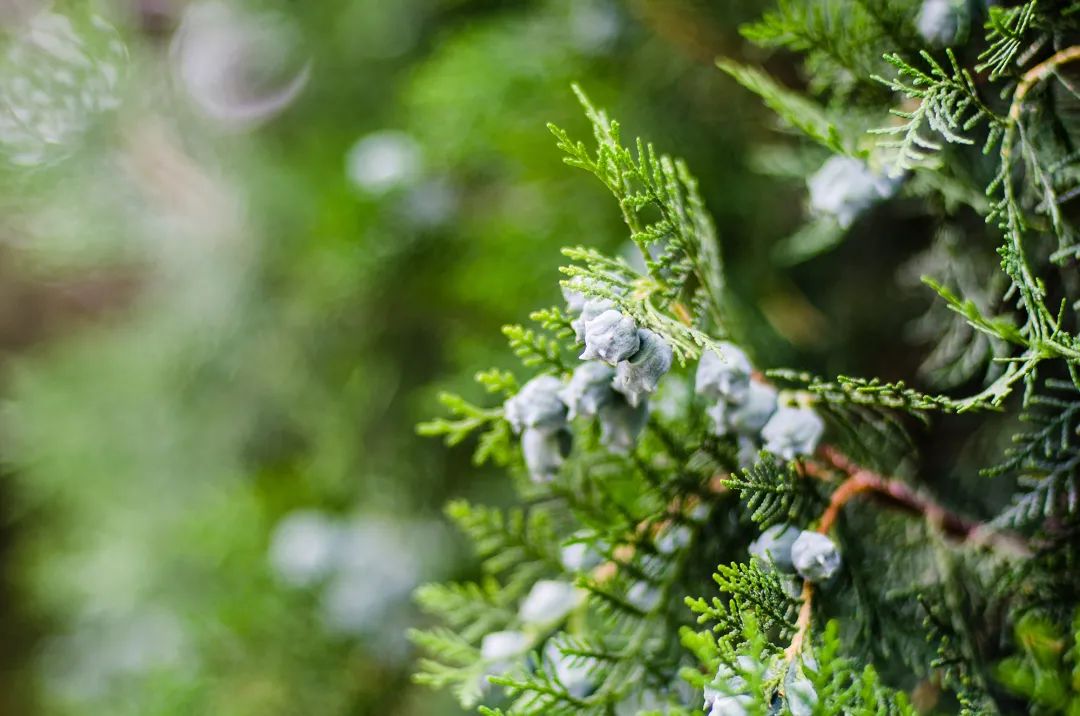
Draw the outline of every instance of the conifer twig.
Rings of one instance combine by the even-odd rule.
[[[945,533],[961,540],[997,548],[1019,557],[1028,556],[1030,552],[1026,545],[1016,536],[1004,533],[986,524],[958,515],[916,491],[900,480],[883,476],[859,465],[832,445],[821,445],[817,456],[831,467],[845,474],[845,478],[833,492],[826,508],[819,519],[816,531],[822,534],[830,532],[845,505],[853,498],[864,493],[872,493],[908,511],[924,516],[927,521]],[[809,631],[812,617],[813,583],[806,579],[800,598],[802,602],[796,623],[796,633],[784,653],[789,662],[799,654]],[[830,479],[817,463],[807,461],[804,465],[806,475],[818,479]]]
[[[1014,122],[1019,120],[1024,100],[1029,91],[1037,84],[1047,78],[1061,66],[1080,59],[1080,45],[1073,45],[1058,52],[1037,65],[1024,74],[1015,90],[1008,118]]]
[[[817,454],[832,467],[848,475],[830,497],[830,503],[821,517],[818,531],[825,534],[831,529],[844,505],[853,497],[866,492],[870,492],[907,511],[925,516],[928,522],[952,537],[980,546],[995,548],[1017,557],[1030,556],[1030,551],[1025,543],[1017,535],[1003,531],[989,524],[968,518],[953,512],[913,489],[901,480],[886,477],[858,465],[849,457],[830,445],[822,445]],[[818,477],[817,465],[807,464],[807,474]]]
[[[788,662],[793,661],[801,651],[802,647],[810,628],[812,616],[813,584],[810,580],[804,580],[803,588],[800,597],[802,602],[796,623],[796,631],[789,645],[785,650],[785,658]]]
[[[844,505],[854,497],[865,492],[872,492],[909,511],[924,515],[926,519],[954,537],[966,539],[980,527],[980,523],[970,520],[950,511],[928,498],[915,491],[902,481],[885,477],[860,466],[833,446],[823,445],[819,451],[819,456],[831,466],[846,474],[846,478],[832,494],[829,504],[821,518],[818,531],[824,534],[830,531]],[[813,476],[816,470],[814,465],[808,465],[807,473]]]

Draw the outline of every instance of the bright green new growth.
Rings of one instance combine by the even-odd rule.
[[[579,419],[568,424],[575,444],[555,480],[530,482],[516,440],[499,407],[480,408],[452,395],[442,399],[455,418],[425,422],[420,431],[455,444],[478,432],[477,462],[491,461],[510,470],[524,506],[507,512],[454,502],[449,512],[478,547],[484,575],[478,583],[424,586],[417,599],[447,626],[413,633],[429,655],[417,680],[453,690],[464,705],[488,714],[701,714],[787,714],[908,714],[923,710],[960,714],[1078,713],[1076,647],[1059,645],[1077,607],[1077,520],[1080,515],[1080,341],[1075,310],[1080,293],[1072,282],[1078,245],[1069,202],[1080,194],[1071,129],[1054,112],[1063,92],[1080,101],[1066,70],[1080,66],[1079,3],[1039,1],[986,11],[984,32],[972,25],[954,48],[927,50],[912,22],[920,3],[889,1],[785,0],[744,33],[757,43],[805,52],[814,100],[784,87],[760,70],[724,60],[719,65],[810,141],[877,177],[891,171],[901,178],[874,197],[838,197],[861,214],[893,199],[930,204],[945,217],[935,248],[956,240],[960,215],[980,215],[997,233],[999,262],[961,255],[950,273],[922,277],[948,311],[927,315],[941,342],[935,351],[939,385],[971,385],[983,373],[982,385],[955,396],[870,377],[819,378],[795,369],[771,369],[759,378],[781,389],[781,405],[809,407],[827,419],[828,431],[818,448],[787,462],[708,422],[709,397],[693,397],[695,363],[735,333],[717,234],[687,167],[641,141],[624,147],[618,125],[578,92],[594,131],[595,149],[551,127],[567,163],[597,177],[617,202],[646,270],[586,247],[567,249],[564,288],[608,302],[668,343],[678,365],[663,379],[646,427],[628,456],[608,450],[593,423]],[[979,522],[945,508],[925,489],[910,425],[926,430],[963,412],[989,422],[1007,411],[1025,420],[997,465],[979,465],[998,491],[1018,488],[994,520]],[[830,536],[843,556],[841,574],[818,583],[749,557],[746,546],[762,529],[782,523]],[[524,366],[565,380],[578,364],[571,313],[555,307],[532,314],[537,327],[510,326],[504,332]],[[538,581],[576,584],[584,598],[546,621],[525,617]],[[508,398],[526,381],[494,370],[477,376],[490,393]],[[507,633],[526,646],[505,654],[488,637]],[[996,297],[966,292],[972,284],[1004,288]],[[968,270],[980,280],[957,280]]]

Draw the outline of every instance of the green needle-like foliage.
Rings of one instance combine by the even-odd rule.
[[[455,417],[420,427],[455,444],[478,432],[480,457],[497,456],[513,475],[522,504],[505,513],[455,504],[451,512],[477,545],[483,575],[476,583],[424,587],[417,598],[446,625],[415,634],[430,655],[418,679],[451,689],[486,714],[771,714],[1077,713],[1075,647],[1062,644],[1077,606],[1080,511],[1080,284],[1075,279],[1079,131],[1069,120],[1080,72],[1080,4],[1045,0],[988,9],[982,3],[888,0],[782,0],[743,34],[766,49],[783,48],[805,57],[806,87],[793,87],[750,65],[724,59],[719,66],[780,116],[789,141],[785,172],[808,183],[806,222],[796,259],[808,262],[828,248],[870,260],[842,243],[868,239],[862,225],[880,210],[918,214],[919,249],[907,247],[933,309],[919,321],[919,338],[929,343],[929,375],[898,359],[889,375],[818,377],[801,364],[754,368],[746,354],[758,345],[721,258],[722,236],[709,216],[687,162],[670,158],[645,141],[624,142],[620,126],[576,89],[594,132],[591,146],[551,126],[566,162],[591,174],[613,195],[639,257],[614,257],[585,245],[564,249],[568,307],[535,312],[536,327],[504,329],[529,375],[482,373],[484,385],[506,403],[480,408],[455,398],[443,399]],[[864,297],[883,324],[895,309],[884,294]],[[968,430],[963,449],[940,450],[939,437]],[[862,267],[848,266],[827,280],[842,283]]]

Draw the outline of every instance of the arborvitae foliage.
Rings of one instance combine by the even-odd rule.
[[[1080,356],[1077,212],[1080,124],[1080,3],[1045,0],[991,7],[959,0],[784,0],[744,31],[752,42],[805,55],[806,89],[792,89],[757,68],[722,59],[719,67],[766,102],[800,140],[787,150],[806,158],[807,222],[784,246],[783,262],[803,262],[841,243],[865,214],[887,203],[920,207],[936,221],[930,248],[914,262],[939,306],[920,321],[919,336],[934,345],[921,373],[899,383],[867,376],[818,377],[744,352],[748,341],[725,279],[718,235],[686,163],[663,155],[646,141],[624,142],[618,124],[580,95],[594,132],[592,146],[552,127],[567,163],[599,178],[616,200],[642,261],[609,257],[587,247],[566,249],[565,307],[536,312],[533,327],[507,327],[512,350],[532,372],[525,381],[491,371],[478,378],[504,404],[481,408],[452,396],[443,400],[455,416],[422,425],[421,432],[456,443],[478,432],[477,458],[508,467],[523,505],[507,512],[455,502],[450,512],[477,544],[485,574],[479,583],[425,587],[419,600],[446,624],[414,636],[431,653],[417,679],[454,689],[463,703],[489,714],[729,714],[1078,713],[1076,631]],[[981,471],[988,490],[1003,495],[996,518],[979,520],[945,504],[986,504],[978,490],[944,499],[914,446],[917,438],[971,419],[1014,430],[1013,445],[992,448],[981,465],[957,453],[957,469]]]

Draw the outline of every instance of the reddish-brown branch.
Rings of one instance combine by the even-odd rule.
[[[1020,555],[1027,554],[1028,548],[1017,537],[997,531],[984,524],[970,520],[948,510],[927,497],[918,493],[902,481],[885,477],[860,466],[833,446],[823,445],[818,451],[818,458],[830,468],[846,476],[830,497],[829,503],[818,521],[817,532],[824,534],[830,532],[844,507],[855,496],[865,493],[870,493],[909,512],[924,516],[927,521],[948,535],[964,540],[996,547]],[[798,655],[808,635],[812,619],[814,587],[808,579],[804,582],[801,598],[802,603],[795,626],[796,631],[784,654],[789,661]],[[812,478],[829,480],[834,477],[824,466],[812,461],[803,463],[804,474]]]
[[[902,481],[885,477],[855,464],[851,459],[832,446],[824,445],[818,451],[819,458],[834,468],[844,473],[848,476],[833,493],[828,506],[821,518],[818,532],[825,533],[830,531],[845,504],[858,494],[870,492],[892,504],[912,513],[922,515],[930,522],[949,535],[961,539],[968,539],[981,527],[980,523],[970,520],[950,511],[915,491]],[[813,476],[820,476],[820,469],[812,463],[807,463],[807,473]]]
[[[799,655],[810,628],[812,615],[813,582],[805,579],[800,597],[802,602],[795,626],[796,630],[791,642],[785,650],[785,657],[789,662]]]
[[[947,535],[971,544],[988,547],[1020,557],[1030,554],[1029,546],[1017,535],[999,530],[990,525],[970,519],[949,510],[899,480],[882,476],[858,465],[834,447],[826,445],[819,448],[818,457],[829,466],[847,476],[831,496],[829,505],[820,520],[818,532],[826,533],[831,529],[845,504],[856,495],[868,492],[885,501],[910,513],[923,516],[928,522]],[[809,461],[806,465],[806,474],[823,479],[832,478],[817,464]]]
[[[1024,100],[1026,96],[1034,86],[1048,77],[1060,67],[1071,62],[1080,60],[1080,45],[1074,45],[1059,51],[1050,57],[1029,70],[1025,74],[1018,83],[1010,109],[1009,118],[1014,122],[1019,120]]]
[[[688,327],[692,327],[693,323],[693,318],[686,306],[680,302],[674,302],[672,305],[673,312],[679,321]]]

